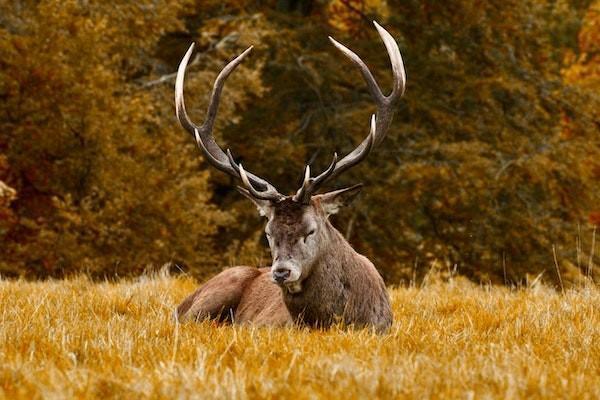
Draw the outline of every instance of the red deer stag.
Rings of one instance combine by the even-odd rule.
[[[388,296],[382,277],[367,258],[357,253],[327,218],[349,203],[362,187],[358,185],[322,194],[314,194],[323,184],[364,160],[373,148],[383,140],[391,123],[395,107],[405,88],[405,72],[398,45],[390,34],[375,22],[375,26],[387,49],[393,70],[393,89],[389,96],[384,95],[364,62],[353,52],[330,37],[331,43],[358,67],[377,106],[376,114],[371,117],[370,132],[358,147],[339,161],[335,153],[329,168],[313,178],[307,165],[303,184],[293,196],[284,196],[264,179],[244,169],[241,163],[237,163],[228,149],[225,153],[215,141],[212,132],[222,90],[227,77],[251,51],[251,46],[226,66],[215,80],[204,124],[197,126],[189,118],[185,108],[183,94],[184,74],[193,49],[193,43],[182,60],[178,70],[175,87],[176,112],[181,125],[192,134],[208,162],[218,169],[240,180],[243,185],[238,190],[256,205],[261,215],[267,218],[265,229],[272,256],[272,268],[258,268],[243,266],[229,268],[209,280],[180,304],[175,313],[178,320],[213,320],[264,325],[279,325],[295,323],[316,327],[327,327],[337,321],[357,327],[370,327],[379,332],[385,332],[390,328],[393,319]]]

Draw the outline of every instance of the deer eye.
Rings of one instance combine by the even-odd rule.
[[[315,233],[315,230],[314,229],[310,230],[308,233],[307,232],[304,236],[303,240],[305,243],[308,238],[309,237]]]

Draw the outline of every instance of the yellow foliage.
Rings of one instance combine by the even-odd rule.
[[[334,28],[342,32],[357,33],[361,30],[364,30],[364,26],[361,24],[362,20],[369,20],[371,15],[377,15],[378,18],[385,19],[389,14],[388,6],[386,0],[333,0],[328,2],[326,10],[329,24]]]
[[[589,88],[598,91],[600,90],[600,1],[596,0],[591,4],[582,21],[582,27],[578,36],[579,54],[575,55],[572,51],[566,53],[565,62],[567,66],[563,71],[563,76],[566,82]]]
[[[432,281],[423,287],[396,288],[391,290],[395,321],[390,334],[379,337],[367,331],[347,331],[336,328],[326,331],[293,328],[273,329],[244,326],[216,326],[208,323],[176,325],[171,317],[174,306],[198,284],[191,279],[160,275],[115,283],[93,283],[84,277],[63,281],[30,282],[22,281],[0,281],[0,301],[3,305],[0,323],[0,397],[9,399],[54,398],[149,398],[160,399],[189,398],[419,398],[559,398],[588,399],[600,397],[600,387],[597,380],[600,369],[600,290],[595,286],[581,286],[561,294],[541,285],[515,290],[498,287],[477,286],[460,279],[451,279],[445,283]]]
[[[9,205],[0,206],[0,272],[15,276],[58,277],[84,271],[97,276],[133,276],[149,266],[171,262],[199,276],[208,276],[232,259],[250,263],[267,263],[261,220],[251,205],[234,191],[233,179],[208,167],[191,139],[175,121],[173,101],[174,70],[192,40],[197,44],[186,77],[186,103],[192,120],[202,123],[214,78],[227,61],[253,43],[255,50],[227,81],[215,126],[215,139],[245,165],[286,193],[294,193],[306,162],[315,171],[328,165],[332,152],[345,155],[364,139],[374,105],[358,72],[326,40],[333,34],[363,58],[386,94],[391,85],[389,60],[370,20],[377,19],[396,38],[406,62],[408,87],[383,145],[360,167],[350,170],[324,190],[360,182],[368,184],[361,199],[333,220],[359,252],[370,257],[389,283],[423,276],[433,259],[476,280],[516,283],[554,267],[551,248],[555,244],[559,262],[584,267],[574,260],[582,254],[597,266],[600,247],[593,247],[593,228],[600,220],[600,163],[598,124],[598,0],[585,13],[586,1],[514,0],[409,2],[402,0],[284,0],[260,2],[245,0],[155,0],[127,1],[25,0],[0,4],[0,180],[19,194]],[[575,49],[563,72],[565,47]]]
[[[1,5],[6,12],[0,28],[9,27],[0,37],[0,93],[2,97],[0,129],[11,133],[0,139],[0,150],[7,153],[10,183],[21,194],[11,205],[16,210],[11,229],[0,229],[0,240],[6,240],[1,252],[3,272],[17,275],[40,276],[69,274],[75,267],[105,275],[127,275],[141,272],[149,264],[177,263],[215,265],[218,261],[211,239],[220,227],[232,219],[210,202],[209,171],[199,171],[199,157],[189,140],[173,122],[172,87],[160,86],[146,89],[135,79],[143,70],[146,76],[157,62],[154,56],[157,44],[166,34],[184,28],[183,14],[191,1],[169,0],[140,3],[117,1],[108,3],[46,0],[24,9],[15,5]],[[192,83],[210,78],[205,73]],[[225,114],[233,105],[224,103]]]

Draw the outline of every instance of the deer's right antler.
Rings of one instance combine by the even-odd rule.
[[[387,31],[374,21],[375,26],[386,47],[392,67],[393,75],[393,87],[389,96],[384,95],[366,64],[352,51],[329,36],[329,38],[333,45],[337,48],[357,66],[367,84],[370,93],[377,106],[377,111],[371,118],[371,127],[369,135],[357,147],[338,162],[336,153],[334,154],[333,161],[326,171],[314,178],[307,174],[301,187],[294,196],[294,200],[305,204],[309,202],[312,195],[322,184],[361,162],[367,157],[373,147],[378,145],[383,140],[392,121],[395,107],[400,97],[405,93],[406,77],[403,62],[399,48],[395,40]]]

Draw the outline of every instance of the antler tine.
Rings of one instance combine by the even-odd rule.
[[[331,162],[329,166],[324,172],[317,176],[318,177],[313,178],[312,187],[313,192],[318,189],[318,188],[329,176],[334,171],[337,164],[338,158],[337,152],[334,152],[332,161]]]
[[[351,50],[330,36],[329,38],[333,45],[354,63],[360,71],[366,83],[370,93],[377,106],[376,115],[372,115],[370,133],[355,149],[334,165],[331,171],[327,170],[325,175],[319,180],[318,185],[313,185],[306,190],[302,191],[302,200],[306,202],[306,196],[311,194],[327,180],[334,178],[346,170],[359,163],[368,155],[372,147],[379,145],[385,136],[393,118],[394,108],[400,97],[404,94],[406,83],[406,77],[402,57],[398,45],[392,36],[376,22],[373,22],[386,48],[392,67],[394,84],[391,93],[387,96],[383,94],[372,73],[362,59]]]
[[[184,81],[186,68],[194,48],[194,43],[189,48],[182,60],[178,68],[175,85],[175,95],[176,115],[181,125],[193,136],[206,157],[207,161],[216,168],[239,179],[240,175],[238,169],[216,142],[212,134],[213,129],[219,105],[221,95],[225,82],[228,77],[250,52],[254,46],[251,46],[224,67],[215,80],[207,109],[205,121],[202,125],[198,126],[191,121],[186,111],[183,92]],[[246,175],[250,183],[265,192],[277,192],[275,188],[267,181],[247,171]]]
[[[305,177],[302,186],[293,197],[293,200],[305,204],[309,202],[311,194],[315,192],[334,170],[337,163],[338,158],[337,153],[334,153],[332,161],[327,169],[321,174],[314,178],[310,178],[310,172],[308,164],[305,174]]]
[[[373,21],[374,24],[383,41],[388,53],[392,67],[394,83],[393,90],[388,98],[399,94],[401,97],[404,93],[406,84],[406,77],[403,60],[397,43],[393,37],[382,27],[375,21]]]
[[[237,172],[238,176],[240,176],[239,173],[239,165],[236,163],[231,151],[229,150],[231,149],[227,149],[226,153],[230,164],[233,169]]]
[[[342,162],[346,162],[343,169],[336,168],[329,176],[328,179],[331,177],[340,173],[344,170],[348,169],[355,165],[356,165],[366,158],[372,149],[375,145],[375,143],[377,132],[377,122],[376,115],[372,113],[371,119],[370,130],[369,134],[357,148],[351,153],[342,159],[338,165]]]
[[[258,199],[271,201],[275,202],[279,202],[285,197],[273,189],[268,189],[264,191],[259,191],[255,189],[250,181],[248,176],[241,163],[238,166],[239,175],[244,185],[249,192],[254,197]]]
[[[404,93],[406,82],[406,77],[401,54],[398,46],[394,38],[382,27],[374,20],[374,24],[386,48],[392,67],[394,85],[391,93],[387,96],[383,95],[380,88],[372,74],[364,62],[352,51],[332,38],[330,38],[331,42],[358,67],[366,82],[372,97],[375,101],[377,106],[377,127],[375,141],[376,146],[383,140],[393,117],[395,104]],[[352,152],[339,162],[339,168],[345,170],[346,158],[351,158]]]
[[[336,40],[332,36],[328,36],[330,42],[348,58],[356,65],[357,65],[363,77],[367,84],[372,97],[380,101],[385,98],[378,85],[370,70],[358,55],[348,48]]]
[[[295,201],[304,203],[303,199],[304,199],[305,195],[310,187],[312,178],[310,176],[310,166],[306,164],[304,177],[302,185],[300,188],[293,197],[294,202]]]
[[[306,165],[305,169],[305,173],[304,177],[303,186],[305,186],[309,184],[310,180],[310,165]]]

